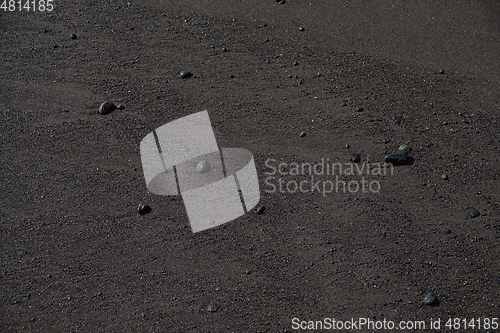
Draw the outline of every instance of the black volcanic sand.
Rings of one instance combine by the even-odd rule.
[[[496,1],[411,4],[399,0],[373,4],[369,0],[343,3],[291,0],[280,6],[274,1],[223,2],[190,0],[177,4],[152,1],[74,1],[67,3],[56,1],[54,12],[0,12],[1,52],[0,100],[1,176],[0,225],[1,245],[0,332],[292,332],[292,319],[308,320],[364,318],[393,321],[442,319],[442,332],[446,318],[499,317],[500,170],[499,5]],[[242,147],[253,153],[258,171],[264,214],[253,211],[220,227],[192,234],[182,197],[162,197],[147,192],[138,147],[144,135],[167,122],[207,109],[220,147]],[[268,164],[330,162],[349,163],[351,152],[362,154],[359,165],[381,163],[403,143],[411,147],[412,163],[393,168],[393,174],[364,176],[366,180],[379,182],[381,191],[317,193],[271,193]],[[126,106],[104,116],[97,111],[105,100]],[[432,291],[438,299],[434,306],[424,305],[424,297]],[[136,213],[141,201],[152,207],[148,215]],[[310,177],[284,175],[285,183]],[[314,176],[321,181],[335,180],[333,175]],[[178,77],[183,69],[193,73],[188,79]],[[211,300],[217,304],[217,312],[206,310]],[[356,174],[339,180],[362,181]],[[401,116],[405,119],[398,125],[392,117]],[[481,213],[475,219],[469,214],[476,209]]]

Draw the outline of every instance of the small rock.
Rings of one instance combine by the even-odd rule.
[[[397,152],[386,156],[385,158],[385,162],[387,163],[391,163],[394,165],[403,165],[407,163],[408,163],[409,159],[407,155],[408,155],[408,151],[406,150],[398,150]]]
[[[435,293],[429,292],[424,298],[424,304],[428,305],[432,305],[433,304],[437,301],[437,297],[433,294]]]
[[[265,206],[263,205],[259,205],[258,207],[257,205],[256,212],[258,215],[262,214],[265,210]]]
[[[448,178],[447,174],[442,174],[441,178],[444,180],[447,180]]]
[[[356,111],[357,109],[357,112],[361,112],[365,110],[364,109],[363,107],[357,107]]]
[[[202,160],[197,164],[196,169],[197,172],[203,174],[207,173],[211,170],[211,166],[210,165],[206,160]]]
[[[70,34],[70,38],[73,40],[76,40],[77,39],[77,35],[75,34]]]
[[[138,210],[137,210],[140,215],[143,215],[148,213],[151,209],[148,205],[142,202],[138,205]]]
[[[360,161],[361,155],[358,153],[351,153],[351,161],[355,163],[358,163]]]
[[[180,73],[180,77],[183,78],[187,78],[193,75],[188,71],[181,71]]]
[[[382,141],[386,144],[387,144],[391,141],[389,139],[385,139]]]
[[[99,108],[99,113],[105,115],[103,114],[107,114],[113,111],[116,107],[112,102],[105,102],[101,104]]]
[[[305,29],[303,27],[299,27],[299,31],[304,31]]]
[[[439,69],[439,74],[444,74],[445,72],[442,68],[440,71]]]
[[[296,66],[298,66],[298,62],[296,61],[294,61],[293,65]],[[499,140],[500,142],[500,139]]]
[[[348,144],[346,144],[345,147],[348,148],[351,146]]]
[[[247,275],[250,274],[250,270],[246,269],[245,271],[245,275],[246,273]]]
[[[46,33],[50,31],[47,29],[43,29],[43,33]]]
[[[392,119],[398,124],[400,124],[402,122],[403,118],[402,116],[394,116]]]
[[[269,39],[267,38],[263,41],[268,42],[269,42]]]
[[[227,52],[228,51],[227,48],[223,47],[222,50],[222,52]]]
[[[234,75],[232,74],[231,73],[229,77],[231,78],[234,78]]]
[[[473,210],[470,214],[470,215],[472,218],[476,218],[476,217],[480,216],[480,212],[477,210]]]
[[[217,304],[215,302],[211,301],[208,305],[207,307],[207,311],[212,312],[216,312],[218,308]]]
[[[344,107],[348,105],[346,102],[342,102],[341,105],[342,106]]]
[[[306,135],[306,133],[305,132],[301,132],[299,135],[299,137],[305,137]]]
[[[116,108],[121,110],[125,108],[126,107],[122,104],[120,104],[117,106],[118,107]]]

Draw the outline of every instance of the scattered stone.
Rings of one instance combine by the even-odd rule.
[[[122,104],[119,104],[116,108],[120,110],[124,109],[126,107]]]
[[[280,5],[285,3],[285,0],[279,0],[278,4]]]
[[[385,158],[385,162],[387,163],[391,163],[394,165],[403,165],[409,162],[408,154],[408,150],[401,150],[401,149],[394,153],[386,156]]]
[[[296,66],[298,66],[298,62],[296,61],[294,61],[293,65]],[[500,139],[499,140],[500,142]]]
[[[344,107],[348,105],[346,102],[342,102],[341,105],[342,106]]]
[[[99,113],[104,115],[109,113],[116,109],[116,106],[111,102],[107,102],[109,101],[102,103],[99,108]]]
[[[256,212],[258,215],[262,214],[265,210],[265,206],[263,205],[259,205],[258,207],[257,205]]]
[[[231,78],[234,78],[234,75],[232,74],[231,73],[229,77]]]
[[[54,44],[53,47],[54,49],[59,48],[59,45],[58,44]]]
[[[448,178],[447,174],[442,174],[441,178],[444,180],[447,180]]]
[[[140,215],[142,215],[146,214],[151,211],[151,208],[145,203],[141,202],[138,206],[138,210],[137,210]]]
[[[351,146],[348,144],[346,144],[345,147],[348,148]]]
[[[358,153],[351,153],[351,161],[355,163],[358,163],[360,161],[361,155]]]
[[[210,312],[216,312],[218,309],[218,307],[216,303],[212,301],[208,304],[207,309],[207,311]]]
[[[306,133],[305,132],[301,132],[299,135],[299,137],[305,137],[306,135]]]
[[[429,292],[424,298],[424,304],[428,305],[432,305],[433,304],[437,301],[437,297],[433,294],[435,293]]]
[[[439,74],[444,74],[445,72],[442,68],[440,71],[439,69]]]
[[[472,218],[476,218],[476,217],[480,216],[480,212],[477,210],[473,210],[470,214],[470,215]]]
[[[201,174],[207,173],[211,170],[211,166],[210,165],[207,161],[203,160],[199,162],[196,167],[196,171],[199,173],[203,173]]]
[[[46,33],[50,31],[47,29],[43,29],[43,33]]]
[[[303,27],[299,27],[299,31],[304,31],[305,29]]]
[[[246,269],[245,271],[245,275],[246,273],[247,275],[250,274],[250,270]]]
[[[364,109],[363,107],[357,107],[356,111],[357,109],[357,112],[361,112],[365,110]]]
[[[70,38],[73,40],[76,40],[77,39],[77,35],[75,34],[70,34]]]
[[[180,73],[180,77],[183,78],[187,78],[193,75],[188,71],[181,71]]]
[[[402,122],[403,118],[402,116],[394,116],[392,119],[398,124],[400,124]]]
[[[267,38],[266,37],[265,42],[269,42],[269,39]]]
[[[385,139],[382,141],[386,144],[387,144],[391,141],[389,139]]]
[[[228,51],[227,48],[223,47],[222,50],[222,52],[227,52]]]

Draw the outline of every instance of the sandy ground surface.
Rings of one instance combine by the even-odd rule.
[[[472,326],[445,327],[449,318],[476,318],[483,325],[499,317],[500,166],[500,98],[499,94],[500,6],[496,1],[419,2],[391,1],[285,1],[188,1],[178,2],[163,1],[54,1],[53,12],[0,11],[1,55],[0,96],[1,180],[0,223],[0,332],[289,332],[325,318],[347,321],[364,318],[377,322],[424,321],[430,333],[430,321],[440,319],[442,332],[470,331]],[[138,148],[143,137],[162,124],[207,109],[220,147],[243,147],[254,154],[265,213],[258,215],[253,211],[222,226],[193,234],[181,196],[163,197],[147,192]],[[270,177],[270,165],[330,161],[349,164],[351,152],[361,153],[361,165],[381,163],[402,144],[410,145],[412,161],[385,175],[363,174],[366,181],[380,183],[380,191],[293,193],[273,191],[273,184],[307,180],[308,175]],[[100,104],[108,100],[126,107],[106,115],[97,113]],[[147,202],[152,212],[139,216],[136,205]],[[422,301],[430,291],[439,299],[431,307]],[[190,70],[193,76],[184,80],[179,77],[180,70]],[[347,181],[361,182],[361,175],[343,177]],[[218,305],[216,313],[206,310],[211,301]],[[478,210],[481,216],[470,218],[471,211]],[[323,175],[321,181],[333,180],[332,175]],[[403,116],[399,125],[392,117]]]

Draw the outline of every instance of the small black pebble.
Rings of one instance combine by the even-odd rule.
[[[70,37],[72,40],[76,40],[77,39],[77,35],[75,34],[71,34]]]
[[[50,30],[47,29],[43,29],[43,32],[46,33]]]
[[[207,311],[212,312],[213,312],[217,311],[218,307],[216,303],[212,301],[208,304],[207,309]]]
[[[358,163],[360,161],[361,155],[358,153],[351,153],[351,161],[355,163]]]
[[[304,31],[305,29],[301,27],[299,27],[299,31]]]
[[[427,294],[424,299],[424,304],[428,305],[432,305],[433,304],[437,301],[437,297],[434,295],[435,294],[431,292]]]
[[[180,73],[180,77],[183,78],[187,78],[191,76],[192,74],[188,71],[181,71]]]
[[[345,102],[344,102],[340,104],[342,105],[341,106],[345,107],[345,106],[349,105]]]
[[[402,122],[403,118],[402,116],[394,116],[392,119],[398,124],[400,124]]]
[[[382,141],[386,144],[388,144],[390,141],[391,140],[385,139]]]
[[[409,162],[409,160],[408,155],[407,157],[408,151],[406,150],[398,150],[397,152],[386,156],[385,158],[385,162],[387,163],[391,163],[394,165],[403,165]]]
[[[234,75],[232,74],[231,73],[229,77],[231,78],[234,78]]]
[[[265,210],[265,206],[263,205],[259,205],[256,209],[256,213],[259,215],[263,213]]]
[[[480,216],[480,212],[477,210],[473,210],[470,214],[470,215],[472,218],[476,218],[476,217]]]
[[[358,106],[357,111],[360,112],[364,111],[364,108],[363,107],[359,107]]]
[[[267,38],[266,37],[265,42],[269,42],[269,39]]]
[[[138,210],[137,210],[139,214],[143,215],[148,213],[152,209],[146,204],[141,202],[138,206]]]
[[[224,46],[222,49],[223,52],[227,52],[228,51]]]
[[[444,74],[445,73],[443,69],[442,68],[439,72],[439,74]]]

